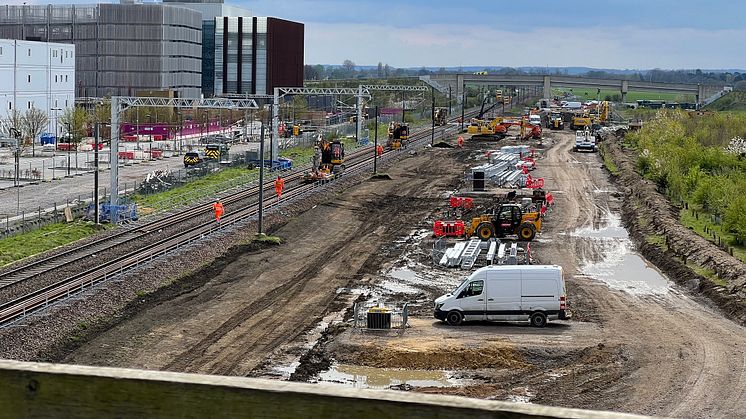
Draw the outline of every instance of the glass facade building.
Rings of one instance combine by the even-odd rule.
[[[249,10],[223,4],[222,0],[163,0],[165,4],[189,8],[202,13],[203,24],[202,53],[202,91],[205,96],[218,96],[228,94],[272,94],[274,87],[303,86],[304,24],[270,17],[254,17]]]
[[[76,95],[84,97],[98,97],[110,95],[132,95],[139,90],[161,90],[174,89],[181,97],[195,97],[200,94],[202,83],[202,18],[199,12],[185,8],[150,3],[143,4],[53,5],[0,5],[0,38],[76,44]]]
[[[214,95],[247,93],[254,94],[272,94],[274,87],[294,87],[303,85],[303,41],[304,28],[302,24],[269,17],[232,17],[222,16],[203,23],[203,27],[215,26],[214,37],[214,65],[207,59],[203,59],[203,72],[206,76],[214,70],[214,82],[211,86],[203,81],[203,91],[206,96]],[[210,33],[203,31],[203,45],[211,44]]]

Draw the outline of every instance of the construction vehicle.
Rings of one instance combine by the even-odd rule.
[[[542,131],[540,125],[536,125],[530,124],[527,120],[515,121],[505,121],[501,116],[488,122],[478,119],[472,119],[467,129],[467,133],[471,134],[473,139],[501,140],[507,136],[508,130],[511,126],[517,126],[521,128],[520,134],[520,138],[525,140],[530,138],[537,139],[541,138]]]
[[[557,112],[553,112],[550,114],[549,121],[549,128],[552,130],[563,130],[564,128],[564,122],[561,114]]]
[[[467,133],[472,135],[472,139],[492,139],[499,140],[505,137],[507,132],[507,128],[511,125],[504,125],[505,123],[502,117],[498,117],[489,122],[478,118],[471,119],[470,124],[467,128]]]
[[[574,130],[584,129],[586,127],[590,127],[592,123],[590,115],[586,113],[581,114],[573,114],[571,122],[571,129]]]
[[[541,232],[541,225],[542,221],[540,212],[524,212],[520,204],[516,204],[508,203],[506,204],[501,204],[490,214],[484,214],[473,218],[465,233],[467,237],[475,236],[485,240],[495,237],[504,237],[510,235],[517,235],[521,240],[530,241],[534,239],[537,232]]]
[[[447,124],[447,117],[448,109],[446,108],[436,108],[434,116],[435,125],[439,126],[443,126]]]
[[[590,127],[586,127],[584,130],[580,130],[576,131],[576,138],[575,142],[574,151],[587,150],[594,152],[597,150],[596,141],[595,135],[591,132]]]
[[[609,101],[603,101],[599,104],[598,111],[598,119],[601,124],[602,124],[606,123],[609,119],[610,113],[610,108]]]
[[[344,159],[345,155],[344,150],[344,144],[338,140],[332,141],[322,141],[320,148],[321,152],[321,168],[328,173],[336,174],[342,172],[344,169]]]
[[[533,124],[524,119],[519,123],[520,127],[520,139],[524,141],[530,139],[540,139],[542,134],[541,124]]]
[[[389,125],[388,131],[388,135],[387,148],[395,150],[405,146],[408,139],[408,125],[401,123],[392,121]]]

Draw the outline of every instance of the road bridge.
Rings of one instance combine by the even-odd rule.
[[[419,77],[424,81],[444,93],[453,92],[458,98],[462,96],[464,85],[516,86],[543,86],[543,97],[552,97],[551,91],[552,87],[619,89],[623,103],[629,90],[638,91],[687,94],[694,95],[698,104],[715,91],[721,90],[723,86],[695,84],[636,81],[623,79],[593,78],[580,76],[558,75],[515,75],[489,74],[485,75],[461,73],[444,73]]]

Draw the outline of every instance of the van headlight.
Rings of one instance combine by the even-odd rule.
[[[435,310],[437,311],[441,309],[444,304],[445,303],[438,303],[436,304],[435,305]]]

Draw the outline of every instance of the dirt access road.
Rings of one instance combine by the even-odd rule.
[[[316,207],[291,221],[274,233],[285,239],[285,244],[275,248],[240,256],[202,287],[161,303],[122,322],[88,342],[66,358],[63,362],[232,375],[246,375],[282,344],[291,342],[318,323],[336,297],[339,289],[352,285],[366,274],[376,272],[387,257],[376,250],[410,229],[414,220],[421,220],[441,199],[438,194],[453,188],[463,169],[455,164],[440,164],[442,149],[432,149],[408,158],[387,171],[392,180],[370,180],[340,195],[333,201]]]
[[[550,398],[557,404],[599,408],[654,415],[697,418],[712,417],[743,417],[746,413],[746,330],[675,286],[653,288],[651,293],[638,283],[631,287],[610,282],[612,289],[593,276],[604,276],[603,269],[593,269],[597,261],[614,256],[620,249],[613,243],[619,243],[613,228],[605,234],[610,240],[599,240],[595,233],[610,224],[621,202],[604,172],[598,154],[572,153],[573,136],[567,132],[562,134],[541,165],[548,187],[558,192],[558,210],[553,215],[541,240],[551,239],[552,243],[540,243],[537,248],[540,259],[561,264],[572,276],[568,283],[574,310],[579,318],[600,322],[603,346],[616,354],[605,378],[603,371],[582,381],[565,382],[554,391],[562,393]],[[634,281],[639,272],[632,267],[621,275],[624,281]]]

